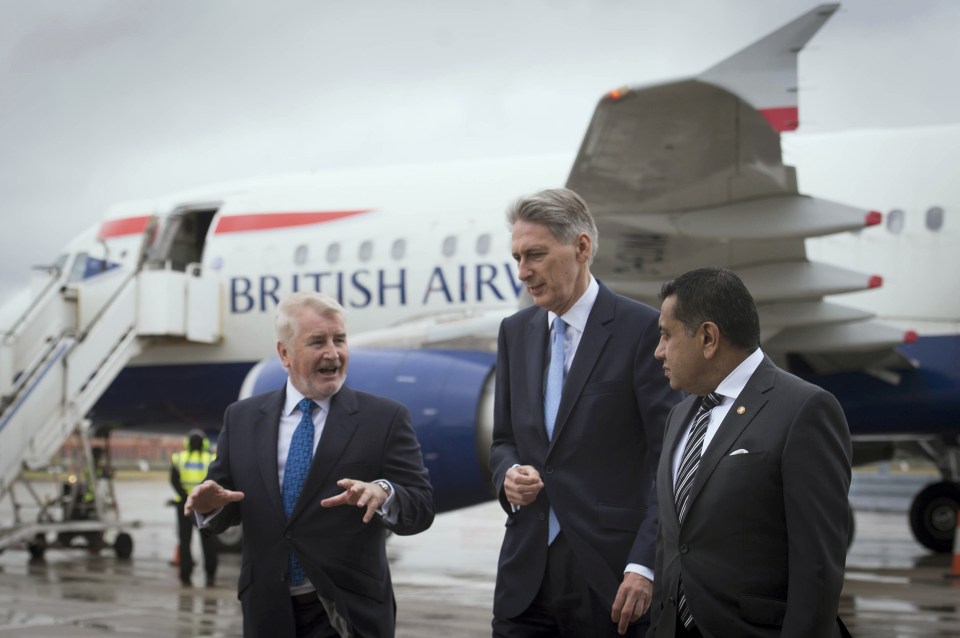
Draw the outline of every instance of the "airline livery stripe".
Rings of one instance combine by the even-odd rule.
[[[759,109],[760,113],[777,132],[792,131],[797,129],[799,125],[798,107],[794,106],[786,107]]]
[[[306,212],[286,213],[267,213],[236,215],[225,216],[220,218],[215,230],[215,234],[263,230],[323,223],[370,212],[369,210]]]
[[[104,239],[126,235],[137,234],[143,233],[147,227],[151,218],[150,214],[143,216],[125,218],[106,221],[102,223],[97,239]]]

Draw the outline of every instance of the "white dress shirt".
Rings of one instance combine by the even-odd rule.
[[[745,386],[764,358],[764,353],[758,348],[745,359],[720,383],[715,391],[722,399],[721,403],[712,409],[701,451],[701,455],[705,452],[730,408],[739,396]],[[682,455],[692,427],[693,419],[691,419],[686,426],[673,452],[672,462],[674,486],[676,479]]]

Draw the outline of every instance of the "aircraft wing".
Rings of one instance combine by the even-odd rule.
[[[692,268],[711,265],[729,267],[741,275],[759,305],[764,350],[783,364],[801,357],[805,367],[819,373],[865,368],[880,362],[908,365],[892,349],[906,340],[903,332],[871,321],[871,315],[823,300],[827,296],[866,290],[880,286],[883,279],[808,260],[805,238],[859,230],[881,222],[881,214],[799,194],[794,168],[783,165],[779,133],[797,128],[797,53],[839,7],[835,3],[816,8],[696,77],[659,85],[616,89],[600,99],[566,184],[584,197],[597,219],[601,244],[592,271],[616,291],[656,305],[660,284]]]

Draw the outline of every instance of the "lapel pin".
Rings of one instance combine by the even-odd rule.
[[[738,407],[736,411],[738,415],[743,415],[746,411],[746,407],[742,405]]]

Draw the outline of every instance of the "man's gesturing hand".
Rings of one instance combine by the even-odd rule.
[[[227,490],[212,480],[207,480],[194,487],[186,501],[184,509],[185,515],[190,516],[194,511],[202,515],[223,507],[229,503],[243,500],[244,496],[243,492]]]
[[[347,478],[338,481],[337,485],[345,489],[341,494],[320,501],[322,507],[334,507],[349,504],[362,508],[366,507],[366,512],[363,518],[363,523],[368,523],[374,516],[378,509],[386,502],[388,495],[386,491],[375,483],[368,483]]]

